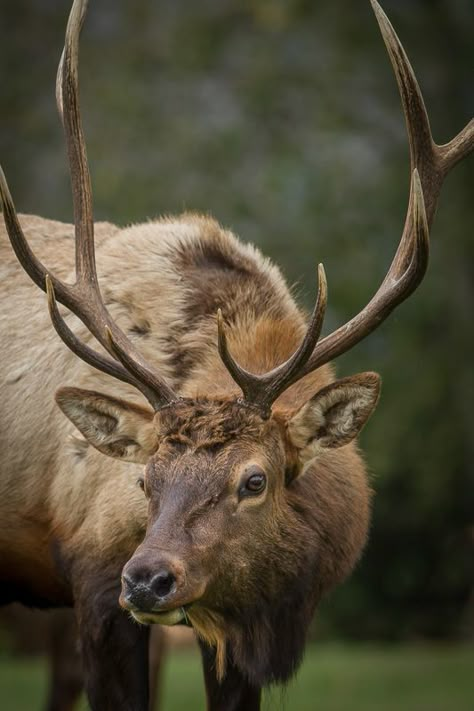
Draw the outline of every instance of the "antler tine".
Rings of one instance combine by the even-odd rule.
[[[76,237],[76,284],[67,285],[45,268],[30,249],[20,225],[4,174],[0,168],[0,196],[2,200],[5,223],[14,250],[22,266],[36,284],[45,291],[49,288],[49,304],[54,326],[63,340],[82,358],[91,365],[137,387],[155,408],[180,399],[166,382],[145,360],[133,344],[113,321],[103,302],[98,285],[95,258],[91,184],[80,117],[78,78],[79,37],[88,4],[87,0],[74,0],[67,25],[64,50],[59,64],[56,88],[58,109],[65,131],[71,177]],[[61,318],[55,303],[56,299],[77,315],[106,350],[123,363],[127,363],[128,375],[121,364],[97,353],[78,340]]]
[[[41,263],[30,248],[20,224],[18,218],[12,197],[2,168],[0,166],[0,196],[2,204],[3,215],[8,234],[14,251],[20,263],[33,282],[43,290],[45,290],[46,278],[48,274],[57,294],[60,294],[60,300],[64,305],[73,310],[76,303],[72,289],[53,274],[47,271],[43,264]]]
[[[421,177],[422,184],[424,187],[425,174],[431,172],[435,157],[436,145],[433,140],[430,127],[429,119],[420,89],[412,68],[404,49],[389,20],[376,0],[370,0],[377,21],[393,68],[399,90],[406,121],[410,152],[411,172],[417,167]]]
[[[79,40],[88,5],[88,0],[74,0],[67,24],[64,49],[58,67],[57,90],[57,99],[58,109],[64,128],[68,153],[72,191],[76,241],[76,282],[97,283],[94,246],[94,232],[91,184],[79,105],[79,77],[78,73],[79,51]]]
[[[128,372],[125,367],[113,359],[95,351],[77,337],[69,327],[61,315],[58,308],[53,285],[50,276],[46,274],[46,291],[48,299],[48,307],[52,323],[57,333],[69,349],[76,355],[93,367],[99,370],[133,386],[140,390],[155,410],[161,405],[154,392]]]
[[[148,367],[143,365],[143,360],[136,359],[131,352],[131,349],[125,349],[116,341],[116,335],[108,325],[105,329],[106,338],[109,346],[109,349],[132,376],[134,381],[141,383],[140,389],[156,410],[163,406],[164,397],[163,392],[164,392],[163,385],[160,383],[158,394],[146,385],[151,379]],[[166,398],[165,403],[169,404],[183,399],[166,386],[171,396]],[[151,381],[156,383],[156,380]]]
[[[63,74],[64,53],[64,49],[59,60],[58,67],[56,77],[56,89],[55,91],[57,108],[60,119],[64,128],[63,107],[62,80]]]
[[[448,144],[439,145],[438,149],[444,163],[444,168],[446,173],[474,149],[474,117]]]
[[[345,352],[362,340],[379,326],[397,306],[405,300],[420,284],[426,272],[429,254],[429,233],[422,189],[418,172],[413,170],[410,203],[410,218],[414,228],[407,235],[406,243],[407,247],[406,268],[402,274],[399,270],[396,255],[387,276],[372,299],[355,317],[319,342],[304,367],[292,382],[297,380]]]
[[[474,118],[451,141],[443,145],[436,144],[432,136],[428,117],[421,92],[412,68],[403,47],[387,17],[376,0],[370,0],[394,70],[402,101],[405,116],[410,148],[411,172],[416,166],[419,171],[424,192],[427,193],[427,184],[439,181],[437,188],[440,189],[444,177],[455,164],[474,149]],[[436,206],[435,201],[427,195],[426,206],[428,225],[431,226]]]
[[[240,366],[232,356],[228,348],[226,328],[220,308],[217,313],[218,337],[218,346],[221,359],[234,380],[242,390],[245,402],[255,406],[268,416],[271,405],[293,380],[298,379],[297,375],[308,359],[313,351],[321,332],[327,303],[327,283],[323,264],[318,265],[318,292],[315,305],[305,337],[299,347],[291,357],[286,361],[267,373],[260,375],[251,373]]]
[[[395,74],[405,116],[410,152],[411,174],[416,167],[419,173],[424,194],[427,223],[430,228],[434,218],[438,199],[445,176],[456,163],[474,149],[474,119],[451,141],[445,145],[437,145],[433,139],[428,116],[421,91],[410,63],[404,49],[389,20],[376,0],[370,0]],[[408,263],[409,253],[409,246],[405,236],[414,228],[411,221],[412,211],[409,207],[402,237],[393,267],[398,269],[401,274]]]

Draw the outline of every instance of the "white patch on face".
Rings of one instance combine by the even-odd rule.
[[[153,612],[145,613],[138,611],[132,611],[131,613],[135,620],[141,624],[158,624],[172,626],[177,624],[187,617],[183,608],[178,608],[176,609],[164,612]]]

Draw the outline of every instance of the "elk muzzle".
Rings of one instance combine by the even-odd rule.
[[[143,553],[133,557],[124,568],[122,575],[122,590],[119,602],[121,606],[130,611],[134,618],[143,623],[157,623],[171,625],[176,624],[187,617],[183,607],[191,601],[186,599],[186,577],[184,565],[178,558],[161,551],[159,555],[151,556]]]

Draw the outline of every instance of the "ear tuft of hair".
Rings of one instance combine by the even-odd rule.
[[[291,441],[299,451],[300,461],[304,463],[317,456],[319,450],[326,448],[337,448],[347,444],[357,436],[376,407],[380,393],[381,379],[377,373],[367,372],[341,379],[323,388],[310,399],[288,422],[288,428]]]
[[[55,399],[60,408],[82,434],[89,443],[101,452],[112,457],[136,463],[145,464],[158,445],[156,430],[153,422],[154,414],[151,410],[123,400],[92,391],[69,387],[58,389]]]

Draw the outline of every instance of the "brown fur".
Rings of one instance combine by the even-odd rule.
[[[278,269],[210,218],[189,214],[122,229],[107,224],[97,225],[98,278],[110,314],[167,381],[167,406],[154,414],[130,388],[93,371],[65,350],[51,331],[43,300],[18,267],[2,232],[0,242],[1,298],[13,306],[2,314],[2,414],[0,418],[0,561],[0,603],[16,598],[40,605],[74,604],[79,627],[90,703],[94,709],[146,709],[148,701],[147,665],[148,627],[133,624],[118,602],[137,622],[171,624],[191,620],[200,639],[209,711],[259,711],[262,685],[289,680],[301,661],[309,622],[321,596],[350,573],[365,543],[371,502],[365,468],[353,441],[377,404],[379,377],[371,372],[334,382],[332,367],[324,366],[291,387],[265,413],[240,399],[239,390],[221,361],[216,344],[216,311],[220,310],[228,331],[228,347],[236,360],[254,374],[269,371],[292,355],[304,336],[306,318],[292,298]],[[371,1],[396,73],[409,128],[412,176],[410,206],[402,241],[382,287],[367,306],[367,318],[374,326],[419,285],[427,265],[428,230],[444,175],[472,146],[472,124],[449,143],[439,147],[432,141],[422,99],[398,41],[377,2]],[[76,215],[83,226],[88,224],[87,190],[77,187],[84,162],[74,98],[76,40],[86,3],[76,2],[72,8],[61,74]],[[31,248],[49,269],[66,278],[72,267],[72,227],[34,217],[21,218]],[[75,317],[65,313],[67,323],[86,344],[94,341]],[[338,352],[368,330],[353,330]],[[63,418],[51,399],[55,390],[57,403],[70,420]],[[4,210],[13,212],[4,186]]]
[[[217,674],[224,676],[226,660],[255,686],[289,677],[301,659],[308,622],[321,595],[349,574],[366,540],[370,497],[363,463],[352,442],[336,450],[314,446],[309,400],[333,381],[332,367],[326,365],[290,388],[279,398],[269,421],[236,401],[239,391],[217,353],[216,310],[221,308],[229,329],[229,348],[241,365],[255,372],[267,371],[290,356],[304,335],[306,318],[292,298],[278,269],[253,247],[241,243],[210,218],[187,214],[120,230],[109,224],[96,225],[99,281],[111,314],[185,400],[182,404],[152,414],[132,388],[91,369],[66,350],[50,326],[44,298],[18,266],[2,231],[0,235],[3,302],[8,298],[14,307],[2,314],[3,401],[0,494],[4,507],[0,528],[0,554],[11,561],[0,569],[6,597],[21,588],[30,600],[53,605],[85,595],[99,571],[109,570],[111,579],[127,560],[158,561],[163,548],[186,570],[186,582],[175,604],[192,603],[188,615],[201,639],[217,648]],[[72,226],[23,215],[21,222],[33,250],[58,276],[67,277],[73,263]],[[260,497],[237,502],[234,492],[250,461],[267,471],[269,489]],[[90,446],[53,403],[52,393],[67,383],[75,386],[61,391],[57,402],[94,446]],[[67,320],[86,343],[93,340],[76,318],[68,314]],[[324,400],[333,405],[347,389],[333,385]],[[146,462],[145,490],[149,503],[135,483],[143,474],[139,462]],[[369,395],[366,410],[372,411],[377,396]],[[117,458],[107,460],[97,449]]]

